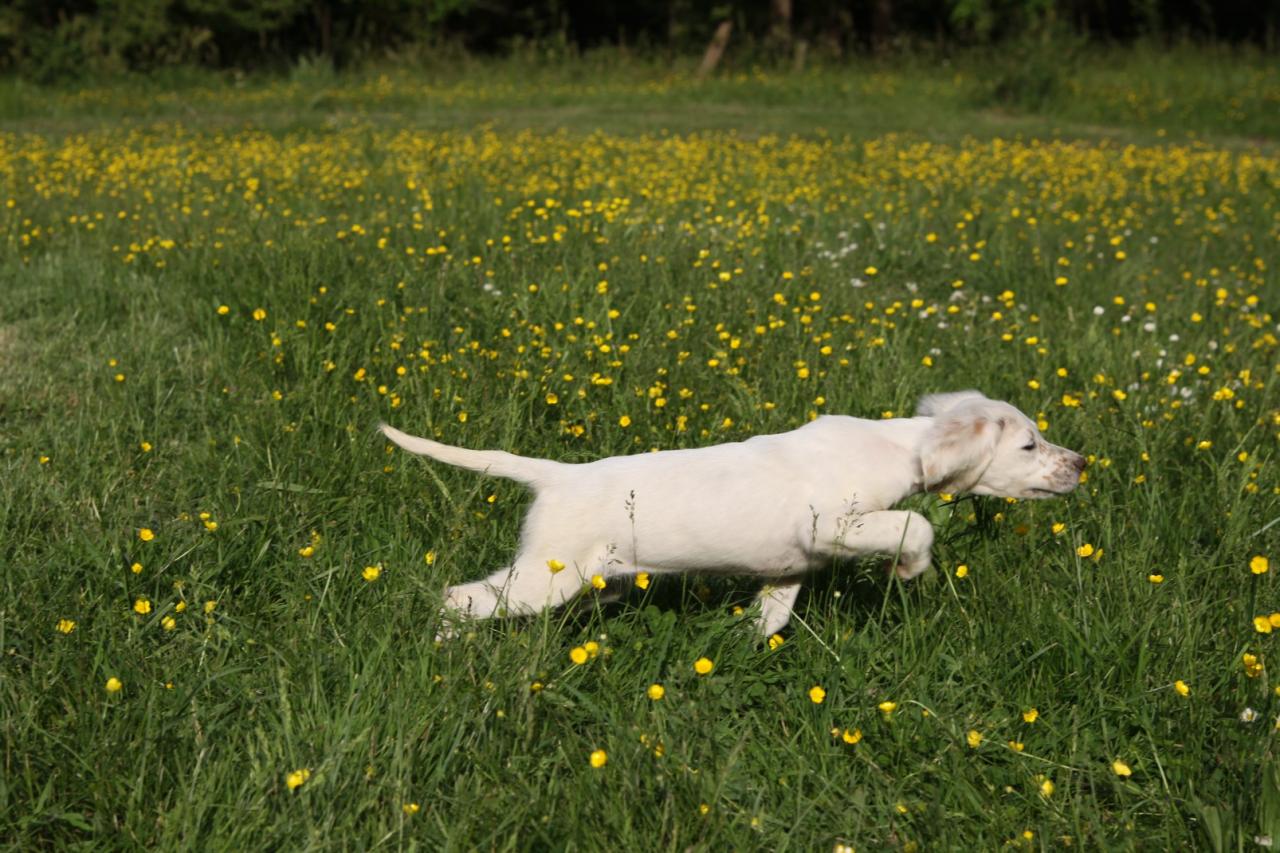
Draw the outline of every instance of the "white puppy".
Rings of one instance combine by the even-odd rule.
[[[793,431],[703,448],[646,453],[575,464],[453,447],[381,426],[382,433],[402,448],[449,464],[523,482],[535,492],[515,559],[483,580],[449,587],[445,600],[445,619],[527,614],[566,602],[588,587],[596,576],[604,580],[641,571],[663,573],[694,571],[756,576],[769,582],[759,596],[758,630],[767,637],[787,624],[804,575],[837,559],[878,553],[895,556],[898,576],[907,580],[928,569],[934,531],[920,513],[889,509],[903,498],[922,491],[961,492],[1021,498],[1041,498],[1073,491],[1086,462],[1079,454],[1046,442],[1033,422],[1008,403],[991,400],[974,390],[923,397],[916,417],[879,420],[827,415]]]

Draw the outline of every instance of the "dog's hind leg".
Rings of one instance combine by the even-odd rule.
[[[477,619],[534,614],[548,608],[561,605],[577,595],[590,584],[592,560],[568,563],[522,550],[511,567],[498,570],[483,580],[451,586],[447,588],[441,617],[446,626],[441,632],[441,638],[452,635],[452,623],[460,619]]]

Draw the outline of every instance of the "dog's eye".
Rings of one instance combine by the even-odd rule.
[[[1036,448],[1036,444],[1033,442],[1022,447],[1021,449],[1025,451],[1034,451]]]

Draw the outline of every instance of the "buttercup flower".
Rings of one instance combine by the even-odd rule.
[[[696,660],[693,666],[696,673],[700,675],[706,675],[710,673],[714,666],[713,662],[709,659],[705,657],[701,657]]]

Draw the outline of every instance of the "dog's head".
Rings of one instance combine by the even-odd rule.
[[[984,495],[1021,498],[1044,498],[1067,493],[1075,488],[1086,463],[1080,454],[1045,441],[1035,423],[1008,403],[992,400],[974,390],[925,396],[920,402],[916,415],[934,418],[918,449],[925,489],[937,492],[968,492]]]

